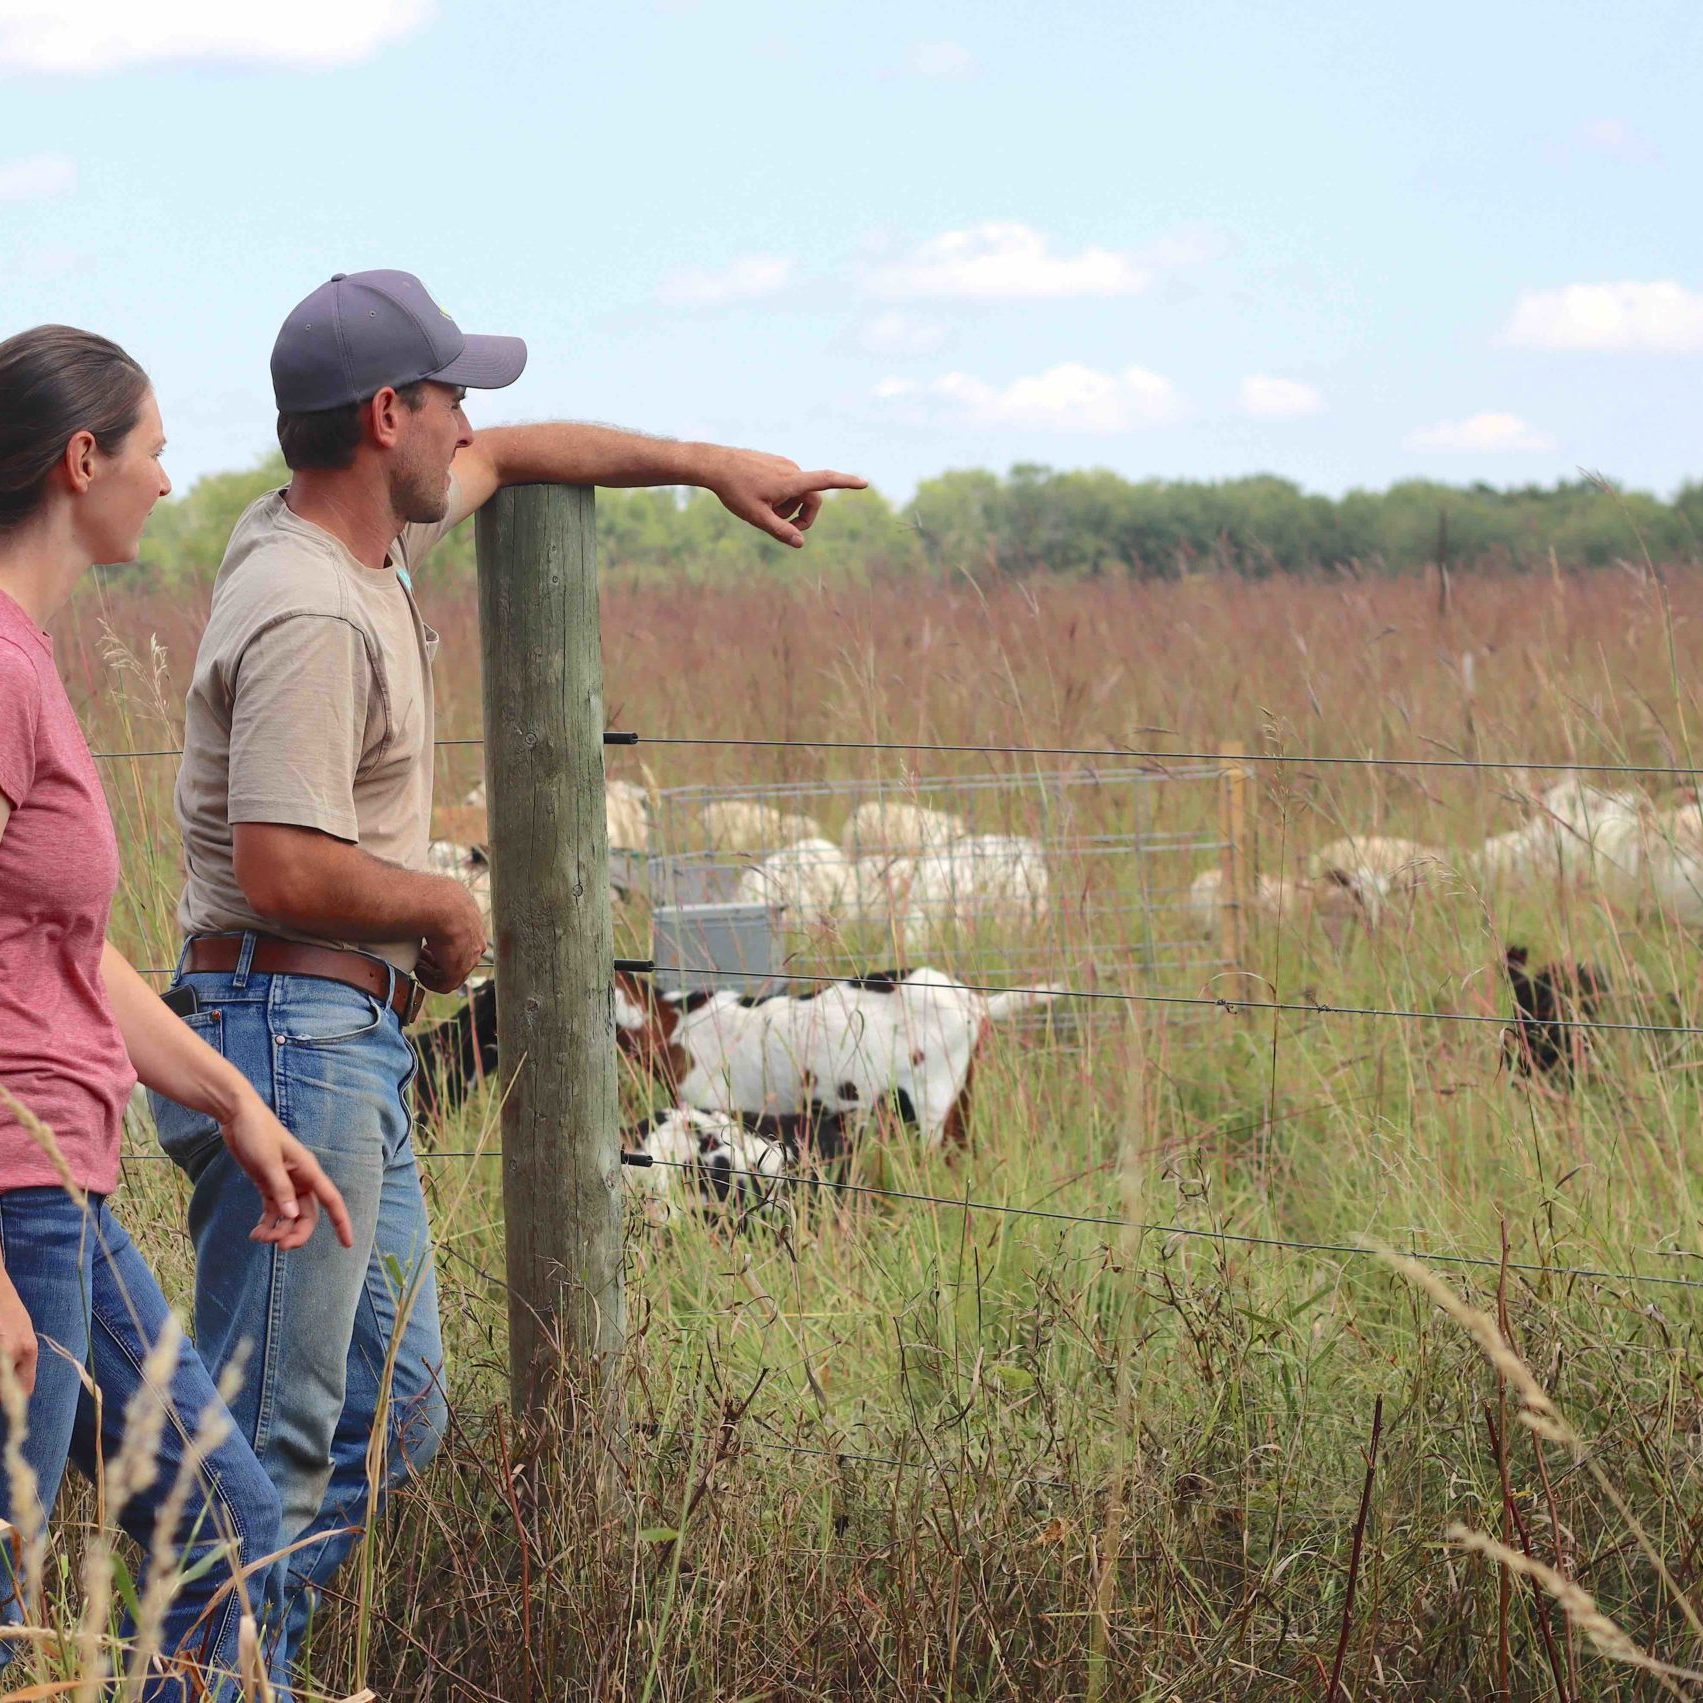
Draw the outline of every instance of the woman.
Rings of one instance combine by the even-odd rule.
[[[159,412],[145,372],[111,341],[67,327],[43,326],[0,342],[0,1355],[29,1402],[21,1453],[35,1473],[41,1507],[50,1510],[68,1460],[88,1475],[115,1458],[126,1416],[169,1312],[157,1282],[109,1208],[118,1177],[122,1114],[136,1080],[218,1120],[231,1153],[260,1190],[262,1213],[253,1238],[293,1249],[314,1233],[322,1206],[345,1247],[352,1237],[342,1199],[310,1153],[278,1123],[243,1076],[182,1023],[104,936],[119,872],[117,841],[93,761],[56,669],[45,627],[92,564],[134,559],[145,518],[171,487],[159,460],[164,444]],[[233,1432],[206,1457],[171,1543],[186,1576],[159,1629],[163,1659],[145,1697],[234,1696],[241,1597],[231,1578],[277,1548],[278,1497],[247,1444]],[[185,1344],[176,1366],[152,1484],[112,1511],[148,1554],[190,1439],[224,1408],[199,1357]],[[16,1580],[0,1555],[4,1620],[16,1624],[38,1580]],[[14,1475],[0,1475],[0,1511],[16,1523]],[[270,1568],[249,1575],[249,1595],[264,1598]],[[0,1643],[0,1664],[16,1657],[14,1638]]]

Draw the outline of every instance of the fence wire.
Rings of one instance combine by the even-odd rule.
[[[1403,757],[1333,754],[1318,755],[1253,751],[1227,753],[1221,749],[1169,751],[1131,747],[1075,747],[966,744],[912,741],[860,741],[661,735],[609,731],[605,743],[678,747],[717,747],[812,751],[848,751],[1058,757],[1149,762],[1159,765],[1175,763],[1248,764],[1388,768],[1576,774],[1607,774],[1699,778],[1703,773],[1701,764],[1655,764],[1449,757]],[[93,752],[95,760],[108,761],[182,756],[182,748]],[[434,747],[482,747],[483,737],[436,739]]]
[[[1064,1000],[1074,999],[1216,1008],[1231,1014],[1253,1011],[1289,1012],[1315,1016],[1353,1016],[1518,1027],[1550,1026],[1560,1028],[1652,1034],[1703,1035],[1703,1025],[1662,1025],[1569,1018],[1424,1011],[1413,1009],[1333,1005],[1328,1003],[1245,999],[1228,997],[1129,993],[1101,990],[1073,989],[1056,986],[1018,987],[957,982],[931,983],[937,989],[993,995],[1005,993],[1033,994]],[[786,972],[787,979],[807,983],[843,983],[846,978]],[[739,979],[767,979],[763,973],[718,968],[716,974]],[[654,965],[657,971],[681,973],[678,966]]]
[[[774,1175],[717,1168],[716,1177],[743,1177],[765,1186],[786,1183],[934,1205],[967,1212],[978,1211],[1190,1239],[1335,1256],[1382,1257],[1380,1249],[1364,1244],[1327,1243],[1102,1216],[1069,1214],[1051,1209],[1005,1205],[962,1197],[950,1197],[846,1183],[800,1173]],[[1448,1253],[1409,1248],[1397,1251],[1417,1261],[1500,1271],[1698,1290],[1703,1288],[1703,1279],[1503,1260],[1498,1256]],[[650,1158],[650,1164],[689,1171],[698,1168],[690,1161]]]
[[[1337,1005],[1321,1002],[1281,1001],[1242,998],[1135,993],[1050,986],[1019,986],[958,982],[929,983],[935,991],[958,991],[989,995],[1011,993],[1036,995],[1059,1000],[1077,1000],[1217,1009],[1231,1015],[1254,1011],[1284,1012],[1319,1017],[1339,1016],[1524,1028],[1548,1028],[1595,1032],[1621,1032],[1648,1035],[1703,1035],[1703,1025],[1651,1024],[1517,1013],[1505,1015]],[[824,985],[849,985],[845,977],[780,972],[788,981]],[[718,968],[715,974],[736,979],[767,981],[776,973]],[[140,976],[176,976],[176,968],[138,968]],[[651,970],[668,974],[697,973],[676,965],[654,964]]]
[[[1054,1209],[997,1203],[966,1196],[947,1196],[854,1183],[800,1173],[768,1174],[718,1167],[715,1177],[747,1179],[767,1192],[782,1184],[938,1207],[954,1211],[978,1212],[1224,1244],[1298,1252],[1317,1256],[1382,1258],[1381,1249],[1362,1243],[1331,1243],[1098,1215],[1068,1213]],[[1663,1274],[1507,1260],[1495,1255],[1408,1248],[1393,1250],[1423,1263],[1551,1277],[1692,1290],[1703,1289],[1703,1279]],[[416,1150],[417,1160],[502,1158],[502,1150],[426,1150]],[[639,1169],[658,1167],[687,1171],[699,1169],[692,1161],[664,1159],[642,1154]],[[170,1162],[164,1153],[127,1153],[124,1161]]]

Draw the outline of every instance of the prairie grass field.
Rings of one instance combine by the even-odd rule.
[[[489,1092],[420,1141],[437,1227],[454,1433],[431,1473],[399,1497],[317,1630],[312,1695],[426,1699],[1627,1698],[1693,1694],[1703,1662],[1703,1150],[1698,1043],[1703,1005],[1697,941],[1670,921],[1546,879],[1490,891],[1457,874],[1334,944],[1302,917],[1253,928],[1243,977],[1153,971],[1070,928],[1072,894],[1139,888],[1142,870],[1053,868],[1059,920],[1031,946],[1053,981],[1117,999],[1061,1000],[1050,1026],[995,1035],[979,1068],[968,1149],[930,1154],[897,1128],[859,1148],[846,1192],[799,1187],[751,1224],[715,1210],[629,1218],[626,1483],[637,1518],[601,1516],[558,1427],[518,1434],[508,1416],[498,1110]],[[610,773],[663,786],[847,782],[1004,771],[1019,813],[1034,776],[1097,758],[649,743],[669,737],[1213,753],[1226,741],[1294,761],[1249,763],[1247,852],[1257,871],[1288,872],[1342,833],[1396,834],[1459,853],[1518,823],[1558,762],[1688,768],[1703,734],[1703,570],[1630,566],[1534,575],[1056,580],[813,581],[806,554],[792,583],[748,588],[611,581],[603,594],[607,718],[642,744],[610,751]],[[206,602],[110,582],[80,595],[56,630],[59,659],[96,752],[170,751]],[[1504,946],[1601,964],[1624,995],[1577,1086],[1520,1079],[1503,1061]],[[102,761],[126,862],[117,934],[142,966],[174,961],[177,857],[169,756]],[[436,676],[441,739],[481,734],[475,594],[465,580],[431,584],[419,596],[443,643]],[[179,1299],[191,1276],[179,1180],[137,1131],[120,1212]],[[1516,1375],[1369,1242],[1412,1253],[1502,1330],[1563,1421],[1555,1425]],[[1221,789],[1180,781],[1157,792],[1178,830],[1216,838]],[[1531,1558],[1548,1585],[1444,1541],[1457,1524]],[[439,750],[439,795],[458,798],[482,773],[477,744]],[[1105,783],[1092,804],[1107,832],[1131,822],[1133,791]],[[648,947],[638,906],[617,920],[617,951]],[[1667,799],[1688,775],[1606,778]],[[623,1101],[636,1116],[655,1092],[623,1071]],[[1580,1591],[1624,1634],[1592,1633]]]

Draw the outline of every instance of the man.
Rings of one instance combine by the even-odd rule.
[[[249,1240],[253,1196],[205,1119],[156,1098],[161,1142],[191,1177],[198,1345],[216,1371],[248,1344],[247,1375],[232,1410],[281,1493],[285,1542],[326,1534],[292,1556],[281,1657],[293,1659],[318,1587],[345,1558],[368,1514],[368,1449],[387,1376],[392,1423],[383,1478],[389,1486],[430,1461],[445,1429],[441,1343],[428,1220],[410,1139],[409,1084],[415,1061],[403,1031],[425,990],[451,991],[464,981],[486,946],[479,906],[459,881],[426,873],[434,730],[430,665],[438,639],[419,617],[409,578],[433,543],[504,484],[701,485],[735,514],[790,545],[801,545],[828,489],[862,488],[862,478],[801,470],[785,458],[567,423],[472,431],[461,406],[466,388],[503,388],[520,377],[527,353],[519,338],[465,336],[411,274],[377,271],[333,277],[289,314],[271,357],[279,436],[292,483],[254,503],[238,521],[219,572],[191,687],[176,804],[188,866],[179,919],[188,937],[173,998],[246,1075],[342,1190],[356,1228],[353,1258],[322,1235],[289,1254]]]

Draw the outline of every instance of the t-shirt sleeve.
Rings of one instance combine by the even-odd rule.
[[[228,821],[262,822],[309,827],[352,842],[359,838],[353,788],[366,737],[371,668],[362,634],[351,623],[334,615],[293,615],[261,630],[243,649],[234,672],[229,752]]]
[[[404,527],[398,538],[396,547],[403,567],[410,576],[417,572],[428,553],[467,516],[459,482],[452,473],[449,487],[448,504],[444,518],[438,522],[410,524]]]
[[[41,710],[41,684],[33,664],[15,645],[0,640],[0,791],[14,809],[22,805],[32,788],[35,774],[37,733]]]

